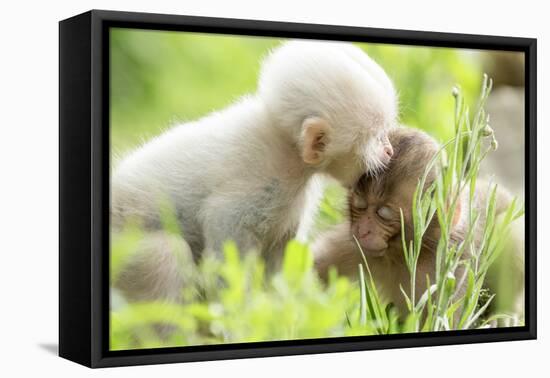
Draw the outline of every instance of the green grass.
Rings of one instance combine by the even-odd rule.
[[[524,213],[515,200],[500,218],[495,213],[496,189],[492,186],[487,206],[478,212],[470,201],[471,217],[468,221],[465,242],[457,245],[450,241],[450,229],[460,193],[475,191],[480,165],[487,154],[497,146],[484,107],[492,83],[485,77],[477,109],[471,117],[460,90],[453,90],[455,104],[453,133],[426,171],[414,194],[413,213],[413,237],[410,244],[403,243],[404,256],[411,278],[410,291],[401,290],[408,304],[408,314],[400,317],[390,303],[385,303],[379,295],[366,258],[359,267],[360,280],[352,282],[332,271],[327,284],[322,283],[313,267],[313,259],[307,245],[292,241],[287,245],[281,270],[268,275],[262,260],[254,254],[241,255],[232,241],[225,244],[223,260],[208,256],[200,262],[196,272],[197,282],[182,289],[183,304],[155,303],[127,303],[113,291],[111,318],[111,350],[123,349],[301,339],[434,331],[486,327],[489,322],[500,315],[489,318],[485,310],[494,299],[505,292],[487,293],[483,286],[487,272],[504,247],[512,222]],[[415,287],[416,266],[426,225],[435,217],[443,231],[438,245],[435,281],[427,288]],[[114,236],[111,251],[111,276],[112,280],[140,241],[140,229],[130,228]],[[341,221],[342,191],[332,188],[322,202],[317,226],[321,228]],[[465,290],[458,291],[459,283],[455,272],[459,266],[466,272]],[[426,189],[425,181],[427,172],[433,167],[437,168],[436,181]],[[483,226],[483,238],[480,244],[473,244],[472,232]],[[159,332],[159,324],[170,325],[170,332]],[[479,223],[481,211],[486,222]]]
[[[408,308],[403,332],[438,331],[484,327],[497,318],[506,318],[506,314],[493,314],[489,317],[486,310],[496,295],[505,296],[506,292],[493,293],[487,297],[487,292],[484,286],[488,271],[501,254],[509,240],[512,223],[523,215],[523,209],[514,198],[500,217],[496,214],[497,185],[490,186],[486,207],[477,208],[474,203],[477,182],[480,166],[485,156],[498,146],[493,132],[488,123],[489,119],[483,108],[492,87],[491,81],[485,75],[477,111],[473,118],[469,118],[469,111],[458,88],[452,90],[456,101],[455,112],[455,135],[441,149],[427,167],[415,190],[412,207],[412,237],[407,244],[403,212],[401,218],[404,260],[410,275],[409,292],[400,287]],[[423,236],[433,219],[437,220],[441,233],[436,252],[435,282],[423,288],[416,287],[417,263],[421,252]],[[365,319],[375,319],[388,330],[393,319],[384,311],[386,304],[380,300],[366,259],[363,255],[364,264],[369,275],[365,275],[361,266],[360,283],[365,301]],[[452,225],[459,201],[467,193],[468,218],[463,242],[456,244],[451,241]],[[437,171],[435,182],[427,187],[427,176],[436,167]],[[482,234],[480,242],[476,241],[475,232]],[[465,283],[460,282],[464,276]]]

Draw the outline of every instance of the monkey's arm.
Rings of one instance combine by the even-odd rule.
[[[205,248],[207,252],[219,253],[222,249],[225,242],[231,240],[235,242],[241,252],[245,253],[253,250],[259,252],[267,259],[271,259],[271,255],[276,254],[282,257],[282,252],[288,241],[295,236],[303,209],[303,197],[288,189],[288,185],[275,177],[260,177],[260,184],[252,184],[249,179],[236,178],[226,183],[215,192],[208,196],[201,207],[200,215],[202,227],[205,239]]]
[[[261,240],[255,232],[261,222],[261,214],[257,211],[252,211],[246,203],[245,196],[246,192],[239,193],[222,188],[219,192],[208,197],[202,206],[200,215],[205,244],[205,249],[204,253],[211,254],[215,256],[222,256],[224,242],[231,241],[235,242],[242,253],[245,253],[251,250],[261,250]]]
[[[358,266],[362,261],[361,254],[357,246],[350,233],[350,225],[348,221],[335,226],[320,235],[311,246],[316,268],[323,279],[327,279],[330,267],[334,266],[340,275],[345,275],[349,277],[356,277],[358,272]]]

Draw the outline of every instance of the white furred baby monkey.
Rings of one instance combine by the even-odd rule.
[[[204,253],[219,251],[226,240],[234,240],[241,251],[259,250],[270,268],[277,266],[286,242],[294,237],[303,211],[307,184],[315,173],[328,174],[345,186],[351,186],[365,170],[373,172],[384,167],[394,153],[385,133],[397,122],[397,99],[391,80],[379,66],[357,47],[346,43],[310,41],[290,41],[274,50],[263,63],[257,92],[224,109],[196,121],[176,126],[132,152],[117,165],[112,176],[112,192],[111,217],[113,231],[119,230],[127,221],[136,219],[153,233],[159,247],[149,246],[146,253],[165,256],[168,242],[163,243],[159,204],[166,200],[173,209],[184,237],[196,260]],[[142,264],[158,264],[149,268],[140,266],[138,275],[133,274],[131,263],[118,284],[131,297],[132,287],[150,271],[155,275],[172,274],[172,270],[163,268],[171,259],[150,257],[141,257]]]

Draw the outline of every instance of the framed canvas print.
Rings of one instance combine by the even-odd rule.
[[[60,299],[59,355],[90,367],[98,367],[530,339],[536,338],[536,43],[534,39],[102,11],[94,10],[60,22]]]

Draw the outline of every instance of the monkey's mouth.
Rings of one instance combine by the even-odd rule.
[[[356,241],[361,251],[365,256],[372,257],[380,257],[386,254],[388,247],[387,242],[383,241],[377,241],[372,239],[369,235],[369,233],[361,235],[361,233],[357,231],[352,233],[353,237]]]
[[[387,247],[378,248],[374,248],[363,240],[363,238],[358,238],[358,240],[362,253],[363,253],[368,257],[380,257],[386,254],[387,248]]]

